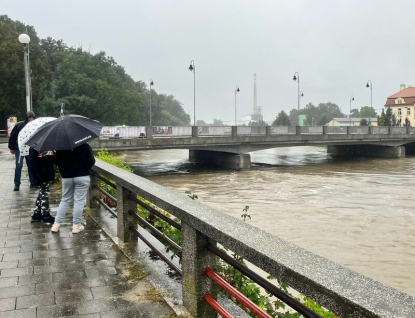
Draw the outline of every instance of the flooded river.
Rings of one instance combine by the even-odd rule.
[[[188,190],[198,195],[199,201],[240,219],[243,209],[247,204],[252,218],[249,223],[317,254],[411,295],[415,297],[415,201],[412,192],[415,188],[415,157],[403,159],[366,159],[346,161],[328,158],[323,147],[293,147],[273,149],[251,153],[253,168],[248,171],[242,171],[203,169],[188,162],[188,150],[139,151],[125,153],[124,161],[131,164],[139,175],[183,194]]]

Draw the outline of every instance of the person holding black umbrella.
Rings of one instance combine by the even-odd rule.
[[[70,205],[74,202],[73,217],[73,226],[72,233],[78,233],[84,230],[82,223],[82,214],[90,181],[90,170],[95,163],[95,159],[92,153],[92,148],[86,143],[95,138],[99,137],[103,124],[97,121],[83,116],[73,114],[64,116],[46,123],[37,130],[29,139],[26,143],[29,146],[40,152],[51,150],[55,151],[55,160],[62,178],[62,198],[55,218],[55,222],[52,227],[52,232],[58,232]]]
[[[71,150],[57,150],[55,156],[55,160],[62,178],[62,199],[59,205],[55,219],[55,222],[52,227],[51,231],[56,233],[58,232],[66,214],[73,200],[74,203],[73,214],[73,226],[72,233],[78,233],[83,231],[84,227],[82,224],[82,215],[88,189],[89,189],[90,179],[90,170],[95,163],[95,159],[92,153],[92,148],[87,144],[85,143]]]

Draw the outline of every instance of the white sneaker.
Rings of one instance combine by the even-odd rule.
[[[60,228],[61,224],[55,222],[55,224],[54,222],[51,228],[51,232],[58,233]]]
[[[84,231],[85,228],[84,227],[82,224],[76,224],[78,225],[73,225],[73,228],[72,233],[74,234],[79,233],[83,231]]]

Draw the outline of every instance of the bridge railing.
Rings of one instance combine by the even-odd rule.
[[[381,126],[377,127],[372,127],[372,134],[389,134],[389,127],[384,126]]]
[[[321,126],[301,126],[301,134],[323,134],[323,127]]]
[[[294,126],[271,126],[271,135],[283,135],[292,134],[296,134],[296,127]]]
[[[348,127],[346,126],[326,126],[326,133],[329,134],[347,134],[348,131],[347,130]]]
[[[303,134],[368,134],[392,134],[396,135],[415,134],[415,127],[375,126],[267,126],[200,126],[196,127],[188,126],[155,126],[149,127],[139,126],[135,127],[115,126],[114,127],[104,126],[99,137],[104,138],[147,138],[150,130],[152,138],[165,137],[207,137],[211,136],[215,137],[242,136],[288,135]]]
[[[230,126],[198,126],[198,135],[201,136],[230,136],[232,133],[232,127]]]
[[[349,129],[349,133],[352,134],[368,134],[370,133],[369,126],[350,126]]]
[[[170,248],[176,250],[181,257],[181,264],[170,264],[174,270],[182,275],[182,286],[183,304],[195,318],[216,317],[216,313],[203,299],[203,295],[210,294],[215,300],[217,296],[216,286],[205,273],[206,268],[216,269],[216,255],[236,268],[240,266],[228,253],[235,253],[261,270],[310,298],[342,317],[413,317],[415,313],[414,309],[415,299],[408,295],[341,266],[239,220],[181,194],[97,159],[96,165],[92,168],[91,185],[88,195],[88,202],[91,208],[97,208],[98,204],[104,206],[117,219],[117,235],[121,243],[136,241],[138,237],[151,246],[151,241],[146,239],[148,232],[136,224],[139,223],[150,231],[156,233],[157,228],[150,226],[156,216],[161,218],[175,228],[181,230],[181,245],[170,241],[161,233],[157,234]],[[302,309],[284,295],[279,294],[277,286],[272,287],[268,280],[257,278],[243,266],[239,270],[262,286],[275,295],[303,314]],[[109,196],[111,200],[116,202],[116,210],[110,209],[100,197],[100,193],[109,194],[100,188],[101,179],[106,184],[116,188],[116,197]],[[153,216],[148,223],[137,214],[137,204],[147,209]],[[169,257],[162,253],[157,254],[167,262],[172,263]],[[225,248],[230,252],[224,254],[218,247]],[[167,211],[169,215],[161,213],[160,209]],[[315,317],[318,315],[303,315],[307,317]]]
[[[407,134],[407,127],[399,127],[391,126],[390,129],[390,133],[393,134]]]
[[[237,126],[237,135],[266,135],[266,126]]]

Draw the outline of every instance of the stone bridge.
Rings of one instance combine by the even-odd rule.
[[[231,126],[214,127],[210,126],[194,127],[169,127],[164,134],[153,134],[153,127],[145,127],[146,134],[138,138],[128,136],[102,137],[89,143],[95,152],[103,148],[109,151],[121,151],[167,149],[189,149],[189,160],[193,162],[207,163],[234,169],[248,169],[251,165],[249,152],[280,147],[306,146],[325,145],[328,153],[334,156],[357,156],[366,157],[401,158],[407,153],[412,151],[415,146],[415,127],[404,127],[342,126],[338,127],[324,126],[247,127]]]

